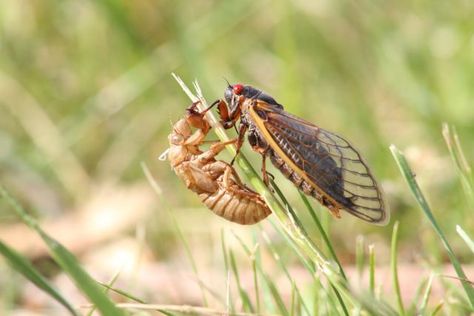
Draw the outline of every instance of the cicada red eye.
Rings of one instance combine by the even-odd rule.
[[[244,89],[244,86],[241,84],[236,84],[234,85],[233,86],[233,90],[234,94],[239,95],[241,95]]]

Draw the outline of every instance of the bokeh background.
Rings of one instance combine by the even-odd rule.
[[[346,137],[362,152],[383,187],[392,211],[392,222],[386,227],[370,226],[348,215],[337,221],[316,204],[344,265],[354,265],[355,240],[362,235],[367,244],[376,244],[377,263],[386,267],[393,220],[400,220],[400,262],[422,275],[424,265],[444,263],[447,259],[441,245],[417,207],[387,147],[392,143],[404,150],[427,197],[462,262],[472,263],[472,257],[454,229],[460,223],[468,233],[474,231],[473,205],[465,195],[441,133],[443,121],[456,127],[468,161],[474,159],[474,3],[470,1],[302,1],[164,1],[141,0],[57,1],[0,1],[0,183],[43,223],[43,227],[80,257],[87,269],[104,282],[120,271],[119,284],[138,296],[160,303],[191,303],[199,301],[199,293],[176,223],[188,241],[204,281],[221,289],[223,281],[220,232],[233,230],[245,238],[252,238],[260,228],[241,227],[224,221],[205,209],[194,194],[185,188],[166,163],[156,159],[167,147],[167,134],[190,101],[170,75],[173,71],[189,83],[197,78],[208,100],[220,99],[226,86],[225,81],[249,83],[270,93],[290,112]],[[0,201],[0,239],[24,254],[72,296],[75,290],[50,260],[43,244],[18,220],[4,202]],[[0,260],[0,310],[12,312],[24,309],[41,311],[54,305]],[[272,168],[282,190],[297,209],[301,204],[297,191]],[[162,194],[154,192],[143,170],[149,168]],[[243,150],[258,168],[261,159],[247,147]]]

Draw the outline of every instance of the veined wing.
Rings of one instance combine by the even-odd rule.
[[[339,136],[283,111],[272,111],[259,101],[255,106],[256,113],[263,119],[263,125],[280,149],[276,151],[280,155],[286,155],[299,170],[300,175],[304,174],[321,194],[327,196],[336,202],[344,209],[350,213],[368,222],[379,224],[385,224],[390,218],[383,199],[382,193],[370,171],[360,155],[348,142]]]

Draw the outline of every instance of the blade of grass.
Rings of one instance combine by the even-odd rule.
[[[356,265],[358,277],[358,282],[360,287],[363,277],[363,275],[365,267],[365,254],[364,239],[363,235],[358,235],[356,239]]]
[[[417,303],[421,300],[423,293],[424,289],[425,289],[429,279],[429,277],[423,277],[421,281],[417,286],[415,293],[411,302],[408,308],[407,309],[407,314],[409,315],[413,315],[417,313],[419,304]]]
[[[206,290],[201,281],[200,283],[200,278],[199,273],[193,254],[185,237],[178,222],[172,212],[167,208],[165,208],[169,217],[172,220],[173,226],[181,241],[184,247],[187,256],[193,270],[193,272],[199,285],[204,306],[208,306],[207,298],[206,294]],[[161,189],[153,177],[149,169],[142,161],[141,166],[143,171],[146,177],[152,188],[159,197],[163,194]]]
[[[240,281],[240,277],[237,265],[233,251],[230,248],[228,252],[229,256],[229,260],[232,272],[233,272],[237,287],[238,290],[242,301],[244,310],[254,313],[254,308],[250,300],[249,296],[245,290],[242,286]]]
[[[298,191],[300,195],[300,196],[308,210],[321,235],[325,243],[327,248],[329,251],[333,260],[336,262],[339,267],[341,274],[344,279],[347,279],[346,275],[342,266],[337,256],[330,240],[319,219],[309,201],[305,195],[300,191]]]
[[[224,265],[226,276],[226,309],[228,313],[230,312],[234,313],[235,312],[235,308],[233,302],[231,298],[230,283],[231,273],[229,267],[228,256],[228,252],[226,242],[226,235],[224,229],[222,229],[221,232],[221,243],[222,253],[224,260]]]
[[[108,283],[106,287],[104,287],[104,293],[106,293],[107,294],[113,285],[114,285],[118,278],[120,274],[120,270],[118,270]],[[93,306],[87,315],[88,316],[92,316],[94,313],[96,309],[96,306]],[[99,284],[101,284],[100,282]]]
[[[431,292],[433,279],[434,279],[434,275],[432,274],[431,274],[426,285],[422,300],[419,306],[419,312],[421,315],[425,314],[426,309]]]
[[[296,292],[296,284],[293,282],[291,282],[291,289],[290,308],[290,316],[296,315],[297,308],[298,302],[298,296]]]
[[[115,304],[103,293],[102,289],[96,281],[83,269],[74,255],[61,244],[43,231],[35,219],[28,215],[26,211],[12,198],[4,188],[0,186],[0,194],[15,211],[22,221],[39,235],[47,245],[53,259],[74,282],[84,295],[88,297],[89,299],[103,315],[126,315],[123,311],[115,306]]]
[[[271,277],[269,277],[267,273],[262,273],[263,278],[269,290],[278,309],[278,312],[282,315],[289,316],[289,313],[280,294]]]
[[[271,242],[269,237],[268,236],[265,232],[262,232],[262,236],[268,247],[273,256],[274,260],[277,262],[287,278],[292,284],[294,284],[294,280],[290,273],[289,272],[285,264],[281,259],[281,257],[274,246]],[[300,303],[307,314],[309,314],[309,311],[303,299],[299,288],[295,286],[296,296],[297,294],[300,302]]]
[[[370,292],[374,297],[375,295],[375,256],[374,245],[372,244],[368,246],[369,252],[369,288]]]
[[[259,314],[261,313],[260,292],[259,289],[258,267],[257,267],[260,263],[261,262],[260,253],[260,248],[258,243],[256,243],[253,251],[250,257],[252,266],[253,279],[254,285],[255,295],[256,309],[256,313]]]
[[[460,142],[459,137],[454,127],[450,127],[447,123],[443,123],[442,128],[442,134],[444,138],[457,172],[461,181],[464,192],[467,197],[471,207],[474,206],[474,195],[473,184],[472,171],[465,157],[464,152],[461,146]]]
[[[474,242],[467,234],[462,228],[460,225],[456,225],[456,230],[459,235],[464,241],[472,252],[474,253]]]
[[[178,315],[188,314],[191,315],[202,315],[217,316],[228,315],[225,311],[215,309],[207,307],[186,305],[151,304],[127,303],[121,303],[117,305],[123,308],[139,310],[147,311],[154,310],[162,312],[163,311],[173,312],[178,313]],[[229,315],[235,316],[260,316],[253,313],[241,312],[236,312]]]
[[[460,263],[456,257],[449,243],[437,222],[423,194],[403,153],[393,145],[391,145],[390,149],[394,158],[398,165],[402,174],[409,186],[411,191],[420,207],[432,226],[435,232],[439,237],[447,252],[449,258],[459,278],[461,279],[462,285],[470,302],[472,308],[474,309],[474,289],[472,285],[465,281],[467,279]]]
[[[398,263],[397,265],[398,259],[397,257],[398,253],[398,233],[399,223],[400,222],[396,221],[393,228],[391,246],[391,266],[393,286],[395,291],[398,306],[400,315],[405,315],[405,310],[402,298],[401,293],[399,282],[398,271]]]
[[[438,314],[441,310],[444,305],[444,302],[440,302],[434,309],[432,313],[431,312],[431,316],[434,316]]]
[[[258,268],[261,275],[267,286],[268,291],[269,290],[274,302],[275,302],[276,306],[280,313],[284,315],[288,315],[288,312],[281,296],[273,282],[264,271],[263,267],[260,265]],[[241,246],[244,251],[247,255],[251,257],[252,253],[250,249],[243,241],[240,237],[233,232],[232,232],[234,237],[235,237]]]
[[[272,186],[278,196],[283,202],[287,209],[289,214],[291,214],[294,219],[296,223],[302,227],[300,222],[294,211],[284,195],[275,183],[272,180]],[[344,301],[338,289],[331,283],[331,287],[333,290],[335,295],[344,313],[344,315],[348,316],[349,314],[348,310]],[[339,272],[340,272],[345,282],[346,278],[341,266],[337,259],[337,257],[334,252],[332,255],[336,258],[336,263],[340,268]],[[321,234],[326,237],[326,241],[330,244],[329,240],[327,236],[324,232],[324,230],[321,226]],[[307,199],[306,199],[307,207],[311,208]],[[311,241],[311,240],[308,236],[308,240]]]
[[[79,314],[74,308],[61,294],[47,279],[43,277],[39,271],[23,256],[12,248],[0,241],[0,252],[7,261],[10,266],[34,284],[39,288],[48,294],[52,297],[67,309],[72,315],[79,316]]]
[[[133,301],[138,302],[136,303],[146,304],[146,302],[135,296],[123,290],[116,288],[115,288],[108,284],[104,283],[98,283],[101,285],[105,288],[126,298]]]

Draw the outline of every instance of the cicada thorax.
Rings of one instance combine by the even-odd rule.
[[[173,131],[169,136],[170,146],[168,153],[168,158],[176,174],[181,178],[188,188],[197,194],[202,202],[216,214],[228,220],[241,224],[254,224],[266,218],[271,212],[261,196],[244,185],[231,165],[214,157],[225,148],[226,143],[215,143],[207,151],[200,148],[210,128],[201,113],[196,112],[195,104],[188,109],[186,117],[178,121],[173,127]],[[193,134],[192,128],[197,129]]]

